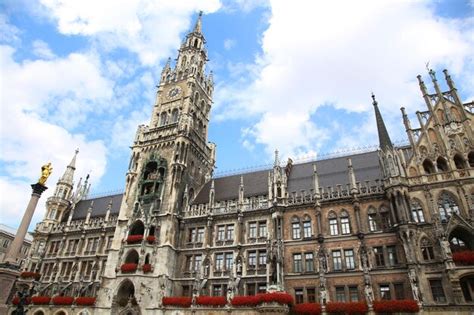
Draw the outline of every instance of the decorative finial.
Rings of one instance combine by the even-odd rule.
[[[375,96],[373,92],[371,92],[371,96],[373,100],[373,105],[377,105],[378,104],[375,98]]]
[[[53,169],[51,165],[51,162],[48,162],[48,163],[42,166],[41,169],[41,176],[38,181],[38,183],[44,186],[48,178],[51,174]]]
[[[199,17],[202,17],[203,13],[203,12],[201,9],[199,12]]]

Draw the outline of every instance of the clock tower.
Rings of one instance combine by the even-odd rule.
[[[202,33],[202,17],[200,13],[193,30],[187,34],[179,50],[175,65],[169,59],[162,71],[149,125],[139,125],[132,148],[132,152],[126,179],[126,187],[121,206],[113,243],[108,256],[103,288],[98,301],[99,305],[119,313],[126,307],[133,307],[136,311],[159,307],[162,300],[155,297],[173,294],[173,279],[176,275],[177,249],[180,239],[180,218],[185,209],[205,182],[211,178],[215,161],[215,144],[207,142],[209,118],[212,102],[213,84],[212,73],[206,76],[205,69],[207,58],[205,39]],[[130,301],[138,289],[145,290],[151,294],[141,296],[139,301]]]

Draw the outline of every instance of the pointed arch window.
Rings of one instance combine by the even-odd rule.
[[[435,258],[434,254],[433,245],[426,237],[422,239],[421,244],[421,250],[422,256],[425,261],[430,261],[434,259]]]
[[[412,220],[415,222],[420,223],[424,223],[425,221],[423,210],[419,201],[417,200],[413,200],[411,203],[411,208]]]
[[[454,164],[455,162],[456,169],[463,169],[467,166],[466,165],[464,158],[459,154],[456,154],[453,158]]]
[[[172,123],[176,123],[178,120],[178,109],[174,109],[172,112],[172,114],[171,119]]]
[[[300,239],[301,237],[301,229],[300,222],[299,218],[295,216],[295,217],[292,218],[292,238],[295,239]]]
[[[438,171],[443,172],[447,172],[448,170],[448,166],[446,160],[442,157],[438,157],[437,162],[436,160]]]
[[[371,207],[368,211],[368,217],[369,231],[373,232],[378,230],[377,218],[377,214],[375,208]]]
[[[160,126],[163,126],[167,124],[167,113],[165,112],[163,112],[160,117]]]
[[[438,208],[440,217],[442,222],[448,220],[450,216],[454,213],[459,214],[459,207],[451,194],[444,192],[440,197],[438,200]]]
[[[425,159],[423,162],[423,168],[426,174],[431,174],[435,173],[435,169],[433,164],[430,159]]]
[[[303,238],[310,238],[312,237],[312,233],[311,218],[307,215],[306,215],[303,220]]]
[[[340,219],[341,231],[342,234],[350,234],[351,232],[350,221],[349,214],[346,212],[348,211],[343,210],[341,213]]]
[[[389,229],[391,226],[390,216],[388,208],[382,206],[379,211],[380,217],[381,229],[384,230]]]
[[[339,234],[339,230],[337,216],[334,212],[332,212],[328,215],[329,225],[329,229],[330,235],[334,236]]]

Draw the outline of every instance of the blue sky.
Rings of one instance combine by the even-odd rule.
[[[175,58],[182,38],[192,26],[199,11],[204,11],[203,24],[209,55],[208,70],[213,70],[216,85],[208,139],[217,144],[217,174],[271,163],[274,149],[278,148],[283,158],[308,159],[323,153],[378,144],[370,96],[371,90],[375,93],[393,141],[403,141],[405,137],[399,107],[406,107],[415,127],[414,112],[424,109],[416,78],[421,73],[432,90],[425,68],[426,61],[436,71],[443,87],[442,70],[448,68],[464,101],[472,100],[474,95],[473,73],[474,69],[473,1],[452,0],[430,1],[253,1],[247,0],[225,1],[214,0],[176,1],[54,1],[50,0],[24,1],[5,0],[0,5],[0,94],[1,100],[0,151],[0,222],[16,227],[30,195],[29,184],[35,181],[43,162],[51,161],[55,170],[33,220],[38,223],[44,213],[44,202],[76,149],[80,150],[77,165],[76,180],[90,172],[93,193],[123,189],[130,146],[138,123],[148,123],[161,70],[168,57]]]

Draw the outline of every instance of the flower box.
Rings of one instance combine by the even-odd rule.
[[[52,298],[52,303],[55,305],[72,305],[74,301],[74,298],[70,296],[56,296]]]
[[[20,298],[17,296],[13,297],[13,298],[11,302],[14,305],[18,305],[20,301]],[[25,301],[26,306],[27,305],[31,303],[31,298],[29,297],[27,297]]]
[[[142,269],[144,273],[148,273],[151,272],[152,268],[151,264],[144,264],[142,268]]]
[[[143,235],[129,235],[126,240],[128,244],[133,244],[140,243],[143,239]]]
[[[31,302],[34,304],[39,305],[45,305],[50,303],[51,299],[50,297],[46,296],[34,296],[31,298]]]
[[[260,302],[260,298],[257,296],[235,296],[231,301],[231,305],[236,307],[243,306],[253,307],[258,305]]]
[[[474,251],[470,250],[465,250],[467,251],[454,252],[452,256],[453,260],[456,264],[465,265],[474,265]]]
[[[75,302],[76,305],[86,306],[90,306],[95,304],[96,300],[96,298],[94,297],[76,297]]]
[[[289,294],[285,292],[275,292],[271,293],[267,293],[261,294],[256,295],[260,298],[260,303],[270,303],[275,302],[275,303],[291,305],[293,304],[293,297]]]
[[[20,274],[20,278],[25,279],[29,279],[34,278],[35,280],[39,280],[41,276],[42,275],[36,272],[26,271],[25,271]]]
[[[224,306],[227,304],[227,300],[226,297],[222,296],[200,296],[196,298],[196,304],[206,306],[211,306],[215,307]]]
[[[300,304],[297,304],[292,307],[292,313],[295,314],[309,314],[314,315],[321,314],[321,305],[318,303],[304,303]]]
[[[157,238],[153,235],[148,235],[146,239],[149,244],[151,244],[155,243],[156,239]]]
[[[189,307],[190,307],[192,302],[192,301],[191,297],[163,297],[162,302],[163,305],[166,306]]]
[[[374,311],[378,313],[396,313],[400,312],[411,313],[415,313],[419,311],[419,306],[416,300],[383,300],[381,301],[374,301],[373,306]]]
[[[121,271],[124,273],[131,273],[136,271],[138,266],[138,264],[134,263],[126,263],[121,266]]]
[[[368,312],[368,307],[366,303],[364,302],[328,302],[326,305],[326,312],[334,314],[340,314],[338,313],[349,314],[364,314]]]

